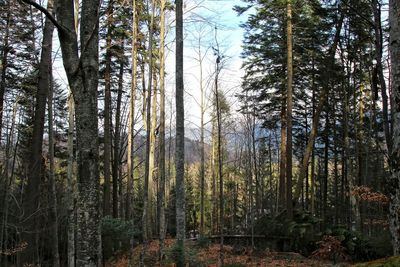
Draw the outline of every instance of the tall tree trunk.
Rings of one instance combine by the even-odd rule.
[[[48,108],[48,113],[49,151],[49,176],[48,174],[50,191],[49,194],[49,211],[51,223],[52,243],[52,266],[56,267],[60,266],[60,262],[58,240],[58,229],[57,206],[56,181],[55,178],[54,146],[53,118],[53,86],[51,80],[49,85]],[[52,75],[50,73],[50,79],[52,79]],[[50,65],[50,71],[52,68],[50,63]]]
[[[136,99],[137,77],[137,64],[138,34],[138,9],[137,0],[132,0],[132,23],[133,27],[131,36],[132,50],[131,61],[132,59],[131,80],[130,96],[129,105],[128,132],[128,140],[127,163],[127,183],[128,181],[127,189],[126,210],[125,212],[127,220],[132,220],[133,213],[132,211],[132,207],[134,187],[134,142],[135,108]]]
[[[11,25],[11,2],[10,0],[8,1],[7,10],[6,21],[4,37],[2,45],[3,45],[2,53],[1,57],[2,66],[1,70],[0,91],[0,145],[1,143],[1,136],[3,125],[4,104],[4,100],[6,87],[6,76],[8,65],[8,54],[11,49],[11,47],[9,47],[9,32]]]
[[[217,171],[216,169],[218,164],[217,163],[217,131],[216,120],[214,116],[212,119],[212,148],[210,161],[212,180],[212,186],[211,184],[212,190],[212,214],[211,218],[212,228],[212,233],[216,234],[218,231],[218,215],[217,194]]]
[[[36,244],[38,210],[39,206],[40,187],[41,179],[43,176],[42,169],[42,150],[46,108],[46,104],[48,93],[50,88],[51,72],[52,48],[52,41],[54,26],[48,18],[46,18],[43,32],[42,49],[40,58],[38,84],[36,95],[36,99],[33,130],[31,144],[29,167],[28,177],[28,181],[24,203],[24,210],[25,218],[24,223],[26,232],[24,233],[22,238],[28,242],[28,246],[23,255],[22,263],[39,263],[37,258],[35,258],[35,252],[38,248],[38,244]],[[54,1],[50,0],[47,4],[47,12],[53,15],[54,11]]]
[[[390,228],[392,239],[393,249],[394,255],[400,255],[400,212],[399,214],[400,206],[400,191],[399,187],[400,179],[400,20],[399,16],[400,10],[400,3],[396,0],[389,0],[389,7],[390,41],[391,71],[391,89],[393,100],[392,112],[393,116],[393,139],[392,150],[390,155],[391,175],[389,182],[390,198],[390,205],[389,209],[390,215]]]
[[[217,119],[217,144],[218,165],[219,187],[219,223],[220,245],[220,253],[219,260],[220,266],[224,266],[224,256],[223,252],[224,236],[224,205],[223,184],[222,161],[221,138],[221,115],[220,102],[218,84],[218,78],[220,70],[219,64],[221,59],[219,53],[219,49],[217,52],[216,68],[215,85],[216,111]]]
[[[149,173],[149,215],[150,235],[150,237],[153,232],[157,233],[158,227],[157,220],[156,222],[155,200],[157,192],[157,186],[156,163],[155,165],[156,157],[155,150],[156,146],[157,116],[157,85],[156,68],[153,72],[152,98],[151,109],[152,109],[151,114],[150,137]]]
[[[165,9],[166,1],[162,0],[160,2],[160,46],[159,50],[160,64],[160,114],[159,137],[159,195],[158,199],[159,207],[159,234],[160,248],[159,247],[160,262],[164,257],[165,236],[166,232],[165,221],[165,182],[166,178],[165,161],[165,78],[165,57],[164,53],[165,47]]]
[[[67,242],[67,257],[68,267],[75,267],[75,203],[75,183],[73,175],[74,165],[74,150],[73,146],[74,132],[74,112],[75,114],[74,106],[74,102],[72,93],[69,94],[68,101],[68,137],[67,146],[68,154],[67,177],[67,207],[68,211]]]
[[[307,146],[305,153],[304,153],[301,167],[293,199],[297,200],[299,198],[306,171],[306,168],[308,168],[309,159],[311,154],[313,150],[314,144],[316,138],[317,132],[320,116],[327,100],[329,92],[329,76],[327,76],[327,80],[325,82],[323,90],[320,95],[318,105],[314,115],[313,120],[311,131],[308,139]],[[334,64],[335,58],[336,49],[339,42],[341,30],[345,14],[341,13],[336,26],[335,36],[332,45],[328,51],[327,60],[328,61],[326,73],[329,73]]]
[[[1,222],[0,237],[0,251],[8,251],[8,232],[7,228],[9,211],[9,202],[10,190],[13,183],[13,173],[17,147],[18,145],[18,138],[14,151],[14,157],[11,169],[11,175],[10,172],[10,162],[12,150],[12,145],[14,141],[14,129],[15,129],[18,106],[19,104],[17,99],[14,104],[12,115],[10,131],[7,135],[6,140],[5,155],[4,168],[1,173],[1,176],[5,178],[3,181],[5,186],[4,193],[4,197],[2,200],[3,206],[2,204],[1,213],[2,214],[0,224]],[[7,267],[7,261],[8,263],[7,255],[0,255],[0,266],[4,266]]]
[[[205,105],[203,79],[203,58],[201,54],[201,48],[200,39],[199,37],[198,50],[198,54],[199,58],[198,59],[200,66],[199,65],[200,71],[199,75],[200,89],[200,95],[201,93],[200,106],[201,111],[200,118],[200,144],[201,148],[200,155],[200,236],[204,237],[204,217],[205,213],[204,209],[205,191],[205,152],[204,135],[204,131],[205,123],[204,125]]]
[[[70,86],[74,95],[75,107],[77,152],[78,174],[77,219],[76,265],[81,266],[98,266],[101,262],[101,243],[99,209],[99,168],[97,104],[98,72],[99,68],[98,46],[99,0],[83,0],[81,12],[80,35],[80,50],[78,46],[77,33],[75,29],[74,7],[73,2],[66,0],[59,0],[57,11],[57,17],[60,23],[57,27],[58,28],[64,66]]]
[[[184,244],[185,236],[185,192],[184,169],[184,132],[184,95],[183,72],[183,0],[176,0],[176,75],[176,141],[175,161],[176,167],[176,223],[177,245],[180,249],[181,254],[177,262],[177,267],[181,267],[185,266],[185,242]]]
[[[105,66],[104,79],[105,83],[104,92],[104,161],[104,186],[103,209],[103,213],[105,216],[110,215],[110,178],[111,174],[110,170],[111,162],[111,116],[111,63],[112,57],[111,53],[112,39],[113,15],[113,9],[114,1],[110,0],[108,4],[107,11],[107,24],[106,45]],[[112,214],[114,218],[118,218],[118,197],[117,190],[118,186],[116,177],[113,176],[112,187],[113,188],[112,195],[112,201],[113,205]]]
[[[124,64],[122,55],[119,63],[118,84],[117,103],[115,117],[114,143],[113,150],[113,156],[112,173],[113,181],[120,181],[119,191],[120,189],[120,193],[122,189],[121,183],[123,178],[119,176],[119,169],[121,160],[120,157],[120,152],[121,122],[121,105],[123,89],[123,84]],[[123,216],[122,202],[120,205],[121,207],[119,211],[119,217],[122,218]],[[123,44],[124,40],[121,40],[122,44],[122,51],[124,46]],[[122,201],[121,193],[118,199]]]
[[[381,5],[379,0],[372,0],[373,9],[374,15],[374,26],[375,40],[375,50],[376,66],[379,83],[381,91],[382,99],[382,106],[383,118],[385,137],[386,142],[389,155],[391,152],[391,148],[392,144],[390,128],[388,105],[388,99],[386,83],[383,71],[382,57],[383,49],[383,36],[381,22]]]
[[[143,240],[144,243],[141,255],[141,259],[140,264],[144,267],[144,259],[146,251],[150,236],[151,225],[149,225],[149,215],[150,217],[149,201],[150,179],[152,170],[150,161],[151,139],[151,95],[153,76],[153,57],[152,53],[153,49],[153,33],[155,10],[155,0],[151,0],[151,19],[149,27],[149,45],[148,49],[149,53],[148,60],[149,66],[147,94],[146,95],[146,119],[145,117],[146,125],[146,151],[145,164],[144,185],[142,226]]]
[[[281,119],[281,129],[280,133],[281,137],[280,148],[280,154],[279,177],[279,205],[280,210],[283,210],[286,206],[286,171],[287,149],[286,147],[287,143],[286,139],[287,139],[286,135],[287,131],[286,122],[286,96],[283,92],[281,96],[282,100],[281,113],[280,115]]]
[[[257,162],[256,143],[256,124],[255,111],[252,112],[254,112],[251,116],[251,121],[252,119],[251,126],[251,133],[252,149],[253,153],[252,154],[253,158],[253,162],[255,183],[255,202],[256,214],[258,217],[258,213],[260,209],[260,205],[259,194],[260,188],[258,170]],[[252,245],[254,248],[254,236],[252,236]]]
[[[287,216],[290,221],[293,217],[292,189],[292,124],[292,119],[293,97],[293,47],[292,43],[293,39],[292,32],[292,13],[291,0],[287,0],[287,113],[286,117],[287,123],[287,140],[286,157],[287,155],[286,164],[286,200]]]
[[[324,145],[324,160],[323,189],[322,187],[323,195],[323,201],[322,206],[323,216],[322,229],[325,230],[327,225],[327,207],[328,191],[329,161],[329,137],[330,127],[329,116],[330,116],[329,112],[329,108],[326,108],[325,133],[324,140],[325,144]]]

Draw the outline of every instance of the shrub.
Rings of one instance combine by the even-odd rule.
[[[333,260],[335,265],[338,259],[342,259],[343,260],[347,258],[346,250],[341,241],[336,237],[328,235],[325,235],[322,240],[318,242],[319,248],[313,252],[311,256],[314,258],[319,258]]]

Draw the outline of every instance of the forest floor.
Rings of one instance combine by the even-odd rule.
[[[307,258],[297,253],[287,252],[272,252],[267,250],[263,251],[254,251],[243,247],[239,250],[227,244],[224,248],[224,266],[236,267],[249,266],[300,267],[304,267],[353,266],[348,263],[333,264],[333,262],[316,259]],[[195,241],[187,241],[187,254],[186,258],[188,266],[211,267],[218,266],[220,248],[220,244],[209,244],[203,247],[199,246]],[[161,265],[157,259],[159,246],[158,241],[152,241],[148,246],[145,259],[145,266],[175,266],[172,261],[170,252],[175,240],[167,238],[165,251],[167,256],[165,262]],[[130,256],[129,253],[121,254],[108,262],[105,267],[123,267],[128,266],[129,258],[131,258],[131,266],[138,266],[140,257],[143,247],[138,245],[131,252]]]

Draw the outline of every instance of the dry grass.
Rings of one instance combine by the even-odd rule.
[[[315,259],[306,258],[299,254],[293,253],[262,251],[256,251],[246,248],[238,255],[234,253],[232,246],[227,245],[223,247],[224,253],[224,261],[225,265],[240,266],[290,267],[325,267],[332,266],[332,263]],[[211,244],[204,248],[196,247],[194,242],[188,242],[186,246],[190,249],[195,250],[195,258],[198,263],[194,267],[201,266],[216,267],[218,264],[220,249],[220,244]],[[148,244],[146,255],[146,262],[148,267],[161,266],[157,259],[158,259],[159,240],[154,240]],[[109,262],[104,266],[108,267],[124,267],[128,266],[129,253],[126,253]],[[139,258],[143,248],[141,245],[134,248],[131,254],[131,262],[132,266],[138,266]],[[175,240],[171,239],[166,239],[166,251],[174,245]],[[163,265],[164,266],[175,266],[173,264]]]

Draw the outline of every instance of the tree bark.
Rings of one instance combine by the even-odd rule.
[[[137,0],[132,0],[132,24],[133,26],[131,38],[132,48],[132,58],[131,81],[129,107],[128,130],[128,135],[127,170],[127,179],[128,183],[127,188],[126,213],[126,218],[129,220],[133,220],[132,216],[133,214],[131,206],[133,201],[134,175],[133,168],[134,170],[134,143],[135,107],[136,99],[137,77],[137,67],[138,31],[138,11]]]
[[[55,174],[54,149],[54,143],[53,120],[53,94],[52,81],[49,85],[48,108],[48,113],[49,149],[49,172],[48,174],[50,191],[49,189],[49,217],[51,221],[52,245],[51,243],[52,251],[52,265],[55,267],[61,266],[60,265],[59,246],[58,245],[59,240],[58,237],[58,228],[57,207],[57,203],[56,182],[54,172]],[[51,73],[52,67],[50,63],[50,71]],[[52,79],[52,75],[50,74],[50,79]]]
[[[224,236],[224,203],[223,182],[222,161],[221,138],[221,118],[220,99],[218,85],[218,78],[220,70],[219,62],[220,63],[219,47],[218,46],[216,65],[215,88],[216,107],[217,123],[217,144],[218,165],[219,187],[219,223],[220,245],[220,249],[219,262],[220,266],[224,266],[224,256],[223,252]]]
[[[399,16],[400,12],[400,3],[396,0],[389,0],[389,9],[390,39],[389,44],[391,63],[391,89],[393,100],[392,112],[393,118],[393,139],[392,150],[390,156],[391,176],[390,176],[388,188],[390,193],[390,204],[389,208],[390,216],[390,228],[394,255],[400,255],[400,191],[399,187],[400,179],[400,20]]]
[[[69,94],[68,101],[68,137],[67,146],[68,154],[67,177],[67,203],[68,215],[67,238],[67,257],[68,267],[75,267],[75,204],[74,206],[75,198],[75,182],[73,174],[74,168],[74,150],[73,146],[74,132],[74,112],[75,114],[74,106],[74,102],[72,93]]]
[[[121,58],[119,63],[118,84],[117,103],[115,115],[114,141],[113,152],[113,156],[112,173],[113,181],[119,181],[120,183],[119,189],[121,193],[122,188],[121,183],[123,178],[119,176],[119,169],[121,160],[120,153],[120,149],[121,143],[120,145],[121,135],[121,105],[123,89],[123,83],[124,65],[123,58]],[[123,211],[122,207],[124,206],[120,203],[119,217],[123,219]],[[122,203],[122,198],[120,195],[119,199]],[[123,49],[123,40],[121,40],[122,44],[122,51]]]
[[[11,48],[9,46],[9,30],[11,26],[11,1],[8,1],[7,13],[6,20],[5,30],[3,43],[2,56],[1,62],[2,62],[1,74],[0,89],[0,144],[1,142],[1,136],[3,125],[4,102],[4,101],[6,86],[6,76],[8,65],[8,54]]]
[[[185,220],[185,192],[184,169],[184,124],[184,95],[183,72],[183,0],[176,0],[176,74],[176,131],[176,146],[175,157],[176,179],[176,222],[177,244],[181,251],[181,254],[177,263],[177,267],[184,267],[185,265]]]
[[[41,178],[43,177],[42,169],[42,150],[46,108],[46,104],[48,93],[50,89],[52,50],[52,41],[54,26],[48,18],[46,18],[43,33],[42,48],[39,67],[38,87],[37,87],[33,129],[31,144],[29,165],[28,180],[24,202],[24,210],[25,218],[24,223],[26,232],[23,234],[22,239],[28,241],[28,246],[22,257],[22,263],[39,263],[34,254],[38,247],[36,243],[36,231],[38,214]],[[50,14],[54,14],[54,1],[50,0],[47,4],[47,10]]]
[[[165,7],[166,1],[162,0],[160,2],[160,46],[159,50],[160,64],[160,114],[159,137],[159,195],[158,199],[159,205],[159,235],[160,247],[159,249],[160,261],[164,259],[165,236],[166,232],[165,223],[165,182],[166,178],[165,157],[165,78],[165,57],[164,53],[165,45]]]
[[[286,163],[286,200],[287,218],[292,221],[293,215],[292,192],[292,151],[293,147],[292,140],[292,119],[293,97],[293,49],[292,44],[293,40],[292,31],[292,13],[291,0],[287,0],[287,111],[286,118],[287,122],[286,126],[287,128]]]
[[[75,29],[74,6],[72,1],[66,0],[60,0],[57,9],[57,17],[63,28],[59,29],[59,35],[64,67],[67,75],[68,81],[74,96],[75,106],[78,173],[77,220],[76,265],[81,266],[97,266],[101,264],[101,243],[99,209],[99,168],[97,105],[98,70],[99,70],[98,46],[99,0],[86,0],[82,2],[80,30],[80,48],[78,48],[77,33]]]
[[[149,65],[148,80],[148,84],[145,104],[146,108],[145,126],[146,128],[146,146],[145,169],[144,180],[143,203],[142,228],[143,239],[144,245],[141,254],[141,258],[140,262],[141,266],[144,266],[144,259],[148,243],[150,238],[151,238],[150,233],[151,225],[149,225],[149,218],[150,214],[149,209],[149,188],[151,172],[152,172],[150,161],[151,139],[151,95],[153,76],[153,57],[152,53],[153,47],[153,31],[154,23],[155,1],[153,0],[151,2],[151,19],[149,27],[149,45],[148,49],[149,53],[148,60]]]
[[[389,155],[391,152],[391,148],[392,144],[390,128],[388,105],[388,99],[386,83],[383,71],[382,57],[383,49],[383,36],[381,22],[381,5],[378,0],[372,0],[373,9],[374,15],[374,22],[375,28],[374,26],[375,40],[375,53],[377,73],[382,97],[382,107],[385,137],[386,142]]]
[[[105,83],[104,92],[104,160],[104,186],[103,209],[103,213],[105,216],[110,215],[110,178],[111,174],[110,170],[111,162],[111,116],[111,62],[112,58],[111,54],[112,38],[113,10],[114,1],[110,0],[108,4],[107,11],[107,24],[106,45],[105,66],[104,79]],[[113,176],[112,186],[113,188],[112,195],[113,199],[112,201],[113,205],[112,214],[114,218],[118,218],[118,196],[117,192],[118,186],[116,177]]]

